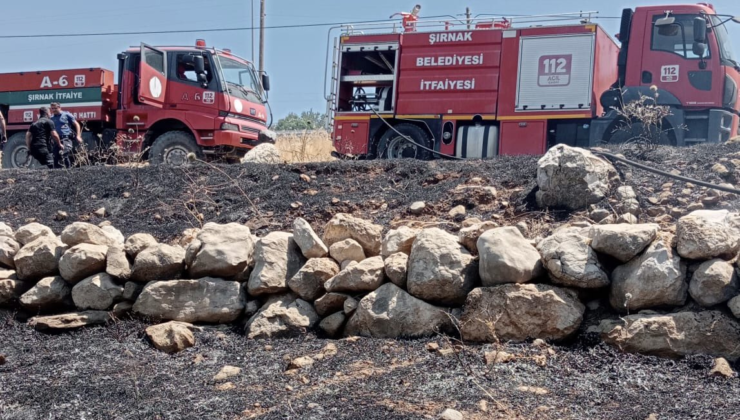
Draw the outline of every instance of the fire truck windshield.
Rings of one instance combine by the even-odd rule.
[[[222,73],[230,95],[237,96],[252,102],[260,103],[264,103],[261,86],[258,82],[255,69],[250,65],[242,63],[232,59],[221,56],[217,56]]]
[[[719,47],[721,58],[731,62],[736,67],[740,66],[740,64],[731,43],[729,34],[725,24],[721,24],[723,20],[719,17],[715,16],[712,19],[715,33]]]

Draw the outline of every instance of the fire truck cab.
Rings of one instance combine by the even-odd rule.
[[[643,7],[623,10],[619,45],[593,20],[597,12],[542,16],[472,19],[464,22],[417,19],[413,28],[375,24],[364,27],[343,26],[326,53],[333,56],[325,85],[333,139],[337,154],[375,158],[484,158],[498,155],[541,154],[557,142],[586,147],[604,143],[629,141],[635,133],[625,133],[624,126],[639,130],[639,121],[624,125],[623,104],[648,99],[671,110],[661,125],[661,141],[679,146],[704,142],[723,142],[738,134],[740,68],[725,26],[733,18],[717,14],[710,4]]]
[[[192,152],[197,158],[216,157],[229,161],[239,159],[250,149],[263,142],[274,142],[274,134],[268,130],[267,93],[270,79],[265,75],[260,76],[251,63],[234,55],[230,51],[207,48],[204,40],[198,40],[193,47],[153,47],[143,44],[118,54],[118,79],[116,85],[113,72],[105,69],[78,69],[0,74],[0,111],[7,115],[9,139],[3,150],[2,168],[14,168],[39,164],[28,158],[24,133],[38,117],[38,108],[59,101],[65,110],[72,113],[82,126],[84,143],[92,156],[127,156],[147,160],[153,163],[184,164]]]

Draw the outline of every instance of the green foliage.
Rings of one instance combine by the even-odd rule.
[[[302,112],[300,115],[292,112],[282,119],[278,121],[275,127],[276,132],[277,131],[310,130],[322,128],[324,124],[325,114],[324,114],[311,110]]]

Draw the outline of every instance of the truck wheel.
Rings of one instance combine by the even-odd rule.
[[[382,136],[378,144],[377,154],[383,159],[395,159],[414,158],[422,160],[428,160],[432,158],[432,153],[428,149],[432,147],[430,139],[427,133],[422,129],[416,125],[403,123],[405,124],[400,124],[389,130]]]
[[[189,133],[181,131],[171,131],[163,134],[156,139],[149,152],[149,156],[151,164],[165,164],[175,166],[181,166],[188,164],[188,156],[191,152],[199,159],[203,159],[203,152],[197,144],[194,137]]]
[[[40,168],[41,164],[33,158],[28,155],[28,149],[26,145],[24,131],[11,135],[4,147],[2,153],[2,168],[5,169],[30,168]]]

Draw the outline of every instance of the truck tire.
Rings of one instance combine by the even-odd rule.
[[[42,165],[33,158],[28,156],[28,151],[25,140],[25,132],[19,132],[10,136],[2,151],[2,168],[5,169],[32,168],[40,168]]]
[[[395,159],[414,158],[422,160],[430,160],[432,157],[432,152],[426,149],[433,148],[428,134],[421,128],[415,125],[406,123],[402,123],[395,126],[387,131],[381,138],[378,144],[377,154],[383,159]],[[408,139],[413,141],[412,143]]]
[[[171,131],[163,134],[155,140],[149,152],[149,159],[152,164],[165,164],[175,166],[182,166],[188,164],[188,154],[193,153],[197,159],[203,159],[203,153],[201,149],[197,144],[192,134],[182,131]]]

